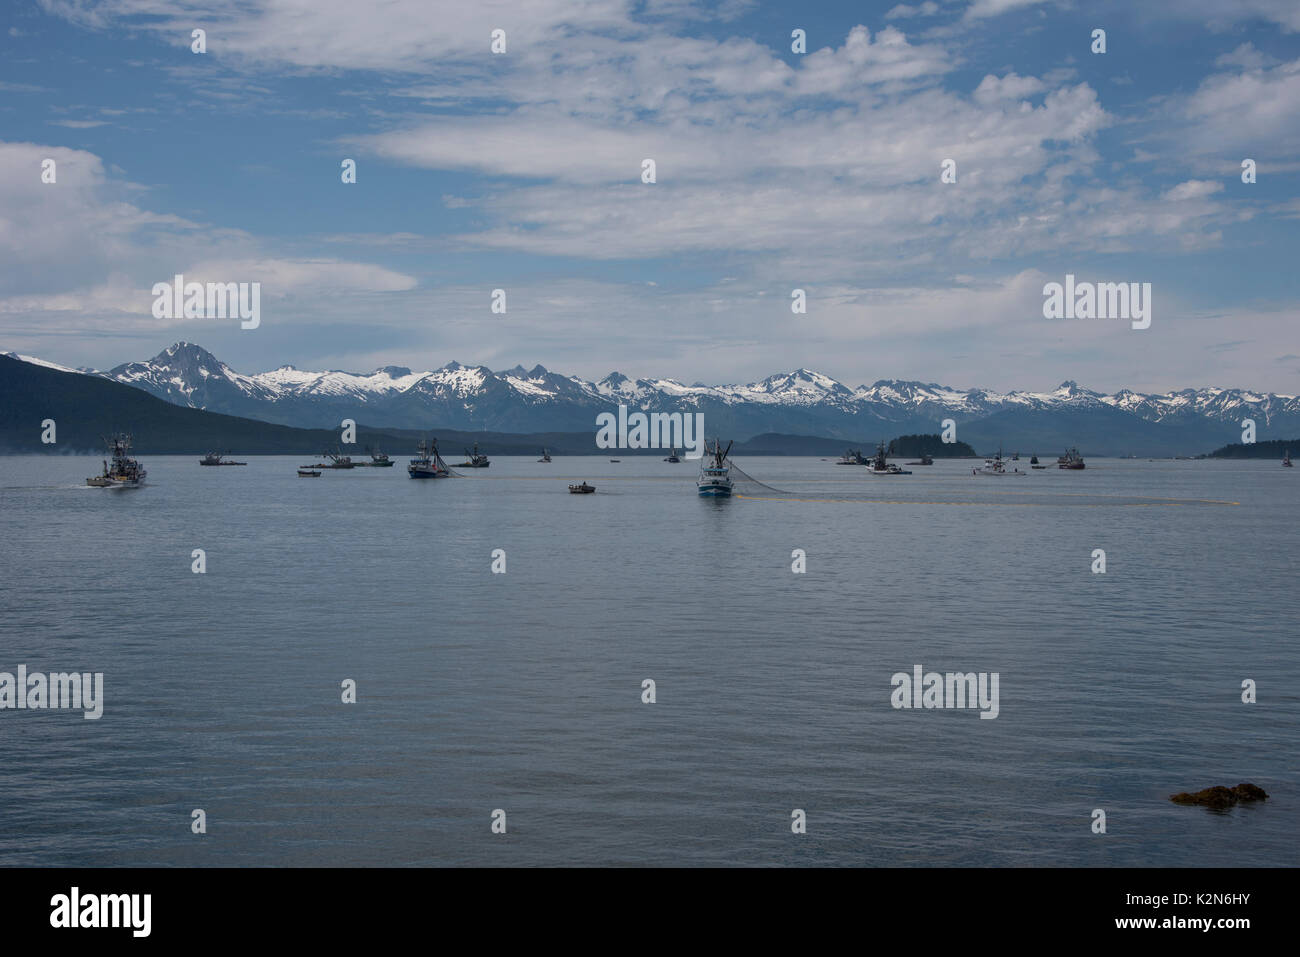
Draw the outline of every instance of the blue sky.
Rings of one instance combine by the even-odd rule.
[[[1300,4],[1288,0],[1101,2],[954,0],[910,4],[563,0],[361,3],[342,0],[105,0],[5,4],[0,20],[0,348],[98,368],[152,355],[178,338],[203,344],[237,369],[435,367],[453,359],[502,369],[520,363],[596,378],[610,371],[714,383],[746,381],[803,365],[855,385],[883,378],[923,379],[961,387],[1048,388],[1069,377],[1093,388],[1159,390],[1216,385],[1295,393],[1300,369]],[[1072,273],[1084,280],[1152,283],[1152,328],[1133,331],[1126,322],[1044,320],[1042,286]],[[155,320],[149,288],[179,272],[196,281],[262,282],[262,325],[249,331],[228,320]],[[492,289],[507,290],[507,315],[489,312]],[[808,314],[790,313],[793,288],[807,290]],[[357,184],[340,182],[343,158],[357,160]],[[657,183],[639,181],[643,158],[656,159]],[[40,182],[42,159],[56,159],[57,183]],[[1257,183],[1241,183],[1240,162],[1257,160]],[[491,54],[490,32],[505,29],[507,53]],[[940,183],[940,163],[956,160],[957,183]],[[193,28],[207,30],[207,53],[191,52]],[[1092,29],[1106,29],[1106,53],[1090,52]],[[793,29],[807,31],[807,53],[791,52]]]

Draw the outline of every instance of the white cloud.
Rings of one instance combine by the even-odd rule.
[[[1277,64],[1276,58],[1261,52],[1251,43],[1247,42],[1240,45],[1229,53],[1223,54],[1216,58],[1215,65],[1221,67],[1229,67],[1234,66],[1249,70],[1257,70]]]
[[[473,0],[387,0],[381,6],[352,0],[176,0],[110,0],[92,4],[77,0],[40,0],[46,10],[90,28],[125,27],[150,31],[174,45],[189,47],[191,28],[201,24],[207,31],[208,55],[265,65],[373,70],[385,72],[435,72],[448,61],[487,60],[492,29],[506,30],[508,51],[502,60],[520,50],[563,40],[570,25],[585,32],[639,30],[631,18],[632,0]]]
[[[1265,61],[1239,46],[1230,57],[1235,68],[1206,77],[1192,93],[1165,99],[1152,110],[1143,139],[1148,145],[1160,145],[1159,162],[1172,163],[1201,172],[1236,177],[1242,158],[1255,158],[1261,170],[1275,173],[1300,169],[1300,59],[1264,66]]]
[[[75,313],[80,332],[95,328],[122,331],[159,325],[150,315],[152,284],[184,272],[193,281],[261,281],[267,297],[295,296],[307,303],[381,292],[399,292],[413,288],[416,280],[385,267],[330,258],[291,258],[278,255],[240,230],[198,223],[170,215],[156,214],[124,198],[140,190],[107,174],[101,158],[86,151],[29,143],[0,143],[0,311],[11,317],[28,314],[33,322],[48,327],[50,314]],[[42,182],[42,162],[55,160],[55,183]]]
[[[1173,187],[1164,193],[1163,198],[1167,200],[1176,202],[1203,198],[1222,191],[1223,184],[1219,182],[1203,180],[1189,180]]]
[[[1133,10],[1143,16],[1184,19],[1206,25],[1213,29],[1225,31],[1240,23],[1259,20],[1280,25],[1287,32],[1300,31],[1300,5],[1293,0],[1234,0],[1230,4],[1219,0],[1165,0],[1161,3],[1132,4]]]
[[[1013,10],[1041,4],[1048,0],[973,0],[966,12],[965,17],[969,20],[994,17]]]
[[[940,6],[933,0],[925,0],[927,1],[915,6],[900,4],[890,9],[885,15],[885,20],[935,16],[940,12]]]
[[[1046,87],[1042,80],[1034,77],[1022,77],[1012,72],[1001,78],[990,74],[985,76],[973,94],[974,98],[981,103],[995,103],[1006,99],[1018,100],[1035,95],[1044,91]]]

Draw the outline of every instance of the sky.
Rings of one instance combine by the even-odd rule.
[[[747,382],[804,366],[853,385],[891,378],[995,389],[1048,389],[1068,378],[1095,390],[1230,387],[1295,394],[1300,387],[1300,4],[1292,0],[921,0],[915,4],[725,0],[387,0],[10,0],[0,14],[0,349],[96,369],[150,357],[178,339],[201,344],[241,373],[292,365],[307,369],[436,368],[452,360],[502,369],[521,364],[594,379],[611,372],[713,384]],[[180,273],[188,281],[261,283],[261,323],[252,330],[231,319],[155,319],[151,287]],[[1077,281],[1151,283],[1151,323],[1043,317],[1045,283]],[[491,311],[493,289],[505,290],[505,314]],[[806,313],[791,311],[794,289],[805,291]],[[1242,160],[1255,160],[1255,183],[1243,183]],[[643,183],[643,159],[655,160],[655,183]],[[343,183],[343,160],[356,162],[356,182]],[[193,29],[205,30],[206,52],[194,53]],[[504,30],[505,52],[492,52],[492,31]]]

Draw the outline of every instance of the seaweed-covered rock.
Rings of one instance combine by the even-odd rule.
[[[1219,786],[1211,787],[1194,793],[1182,792],[1171,796],[1170,800],[1178,804],[1203,806],[1218,810],[1229,808],[1241,802],[1250,802],[1267,799],[1268,795],[1262,788],[1250,783],[1241,783],[1233,788]]]

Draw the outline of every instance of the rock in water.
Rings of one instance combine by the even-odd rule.
[[[1268,795],[1262,788],[1250,783],[1241,783],[1233,788],[1218,786],[1208,788],[1195,793],[1182,792],[1171,796],[1170,800],[1177,804],[1205,806],[1217,810],[1229,808],[1241,802],[1250,802],[1267,799]]]
[[[1237,794],[1240,801],[1266,800],[1268,797],[1267,793],[1261,788],[1253,784],[1247,783],[1241,783],[1233,789]]]

